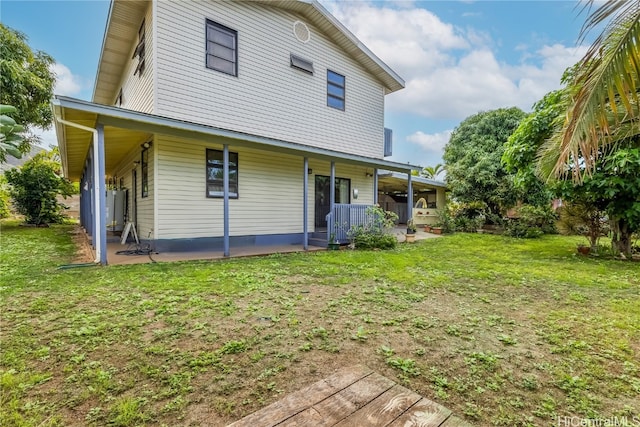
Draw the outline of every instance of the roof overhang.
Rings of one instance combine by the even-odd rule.
[[[151,3],[149,0],[111,0],[103,40],[94,87],[92,101],[104,104],[112,103],[120,84],[123,70],[131,56],[132,45],[137,39],[140,25],[147,9]]]
[[[143,139],[150,134],[160,134],[177,137],[211,142],[217,144],[222,141],[231,145],[278,152],[331,161],[337,161],[354,165],[399,172],[410,173],[411,170],[420,170],[419,166],[405,164],[320,148],[199,124],[90,102],[56,95],[51,103],[56,121],[56,131],[61,154],[64,174],[71,179],[78,179],[86,158],[86,152],[91,139],[91,133],[77,134],[72,141],[67,137],[68,127],[57,120],[68,120],[92,128],[99,124],[109,127],[114,133],[116,129],[129,132],[128,139],[133,132],[138,139]],[[107,155],[110,148],[109,139],[105,137]],[[84,149],[84,158],[81,154]]]

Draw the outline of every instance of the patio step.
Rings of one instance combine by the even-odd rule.
[[[328,246],[328,242],[326,239],[313,237],[313,235],[312,234],[309,238],[309,245],[315,246],[322,247],[326,248]]]

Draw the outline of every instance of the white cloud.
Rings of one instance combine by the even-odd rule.
[[[560,87],[560,78],[564,70],[579,60],[586,51],[586,47],[568,47],[560,44],[546,45],[533,52],[523,44],[514,49],[520,63],[506,63],[498,60],[492,48],[494,44],[489,35],[475,28],[460,28],[445,22],[427,10],[419,8],[410,9],[393,7],[365,2],[334,2],[327,5],[340,20],[377,55],[405,79],[406,88],[387,97],[387,105],[390,111],[417,114],[427,118],[460,120],[479,111],[515,106],[527,110],[546,93]]]
[[[418,131],[408,136],[407,139],[410,142],[418,145],[425,150],[433,152],[433,153],[442,154],[444,147],[448,142],[451,136],[452,130],[447,130],[445,131],[433,134],[426,134],[421,131]]]
[[[51,66],[51,70],[56,74],[56,81],[53,93],[57,95],[76,96],[83,90],[86,85],[81,77],[72,73],[68,67],[60,63],[55,63]],[[39,146],[46,148],[48,148],[52,145],[57,145],[57,141],[55,132],[53,125],[47,130],[35,127],[30,130],[34,135],[40,138]]]
[[[51,70],[56,74],[56,82],[54,90],[54,94],[70,96],[78,95],[83,88],[83,84],[82,79],[78,76],[73,74],[70,69],[63,64],[59,63],[55,63],[51,66]]]

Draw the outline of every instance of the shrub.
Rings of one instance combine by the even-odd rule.
[[[469,232],[475,232],[485,224],[487,208],[485,203],[480,201],[475,201],[456,205],[452,204],[450,205],[452,214],[454,219],[454,223],[456,231]]]
[[[6,179],[4,175],[0,175],[0,218],[6,218],[10,216],[10,197],[7,183]]]
[[[450,210],[449,205],[446,206],[439,210],[437,215],[438,219],[435,226],[442,228],[442,233],[452,233],[456,230],[456,226],[454,218]]]
[[[508,219],[505,225],[505,234],[512,237],[523,238],[536,238],[546,233],[548,234],[557,233],[555,223],[557,219],[557,215],[551,210],[551,207],[537,207],[529,205],[522,205],[517,212],[517,217]]]
[[[378,206],[367,208],[366,212],[367,216],[367,220],[365,224],[351,227],[348,233],[349,237],[356,248],[365,249],[393,249],[397,244],[396,236],[388,232],[394,225],[398,217],[394,212],[385,211]]]
[[[63,210],[67,207],[57,201],[56,196],[61,195],[66,197],[72,194],[74,190],[70,182],[61,176],[60,166],[57,149],[47,152],[41,152],[28,161],[20,168],[11,169],[5,173],[10,187],[9,191],[15,208],[19,213],[25,216],[25,222],[38,225],[50,223],[59,223],[64,219]]]
[[[567,235],[584,235],[589,241],[590,246],[594,251],[598,246],[600,237],[608,235],[609,230],[608,223],[605,212],[600,210],[594,205],[585,201],[578,200],[566,203],[558,210],[559,214],[558,228],[561,233]]]

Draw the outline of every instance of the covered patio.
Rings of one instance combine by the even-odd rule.
[[[192,245],[200,260],[203,252],[208,252],[207,259],[231,256],[231,249],[239,256],[302,250],[309,250],[318,239],[312,223],[313,201],[309,198],[311,166],[324,165],[329,182],[335,182],[337,165],[344,170],[354,169],[361,170],[360,185],[366,185],[372,197],[361,204],[352,204],[358,207],[378,202],[378,169],[410,172],[418,167],[257,136],[125,109],[58,96],[52,102],[64,173],[70,180],[81,182],[80,221],[89,236],[97,264],[128,262],[129,258],[118,259],[106,231],[114,221],[107,213],[107,190],[123,187],[123,174],[127,172],[128,186],[134,195],[127,195],[123,204],[133,199],[137,204],[126,220],[134,225],[141,241],[152,241],[162,249],[161,259],[169,252],[176,252],[174,259],[193,259],[192,255],[177,255],[183,251],[158,234],[158,213],[164,213],[158,202],[158,177],[166,171],[159,171],[158,158],[174,154],[160,151],[156,139],[160,137],[220,145],[223,155],[219,165],[225,182],[221,185],[220,222],[219,231],[211,231],[212,240],[186,239],[186,245]],[[244,149],[263,152],[266,158],[269,154],[293,157],[300,162],[299,173],[300,187],[293,192],[299,200],[300,209],[299,246],[276,235],[271,236],[254,235],[255,248],[236,244],[244,239],[240,236],[234,243],[230,228],[233,223],[230,211],[230,147],[235,150]],[[329,212],[333,212],[336,196],[334,185],[327,195],[330,201]],[[154,184],[152,189],[138,174],[148,173]],[[138,216],[144,212],[148,223],[143,232]],[[176,209],[188,209],[188,205],[175,204]],[[405,174],[409,188],[411,184],[411,174]],[[171,171],[176,180],[181,178],[175,171]],[[351,198],[357,199],[357,187]],[[139,199],[144,206],[137,205]]]

